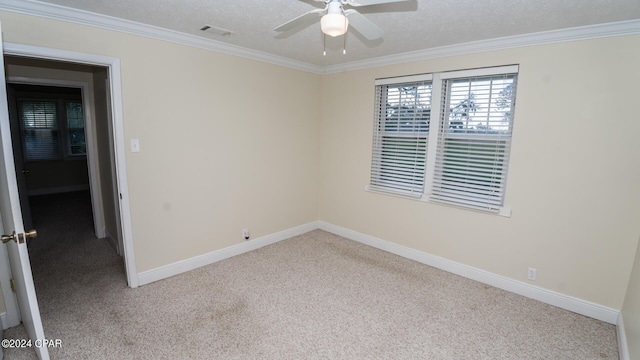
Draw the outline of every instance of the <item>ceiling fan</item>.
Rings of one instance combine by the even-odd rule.
[[[321,29],[324,34],[334,37],[344,35],[348,29],[349,25],[369,40],[375,40],[383,36],[383,31],[376,25],[355,9],[344,9],[345,5],[356,7],[382,4],[387,3],[399,2],[408,0],[314,0],[317,2],[322,2],[326,4],[325,8],[312,10],[285,23],[275,28],[274,31],[281,32],[285,32],[319,18],[321,22]]]

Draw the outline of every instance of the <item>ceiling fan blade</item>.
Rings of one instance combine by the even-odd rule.
[[[367,18],[355,10],[351,9],[343,11],[348,18],[349,22],[349,26],[352,27],[366,38],[369,40],[375,40],[381,37],[384,33],[382,29],[381,29]]]
[[[408,0],[347,0],[347,4],[348,4],[355,7],[373,5],[398,2],[406,1]]]
[[[275,28],[274,31],[283,32],[288,31],[304,24],[309,24],[314,21],[319,19],[326,9],[315,9],[297,17]]]

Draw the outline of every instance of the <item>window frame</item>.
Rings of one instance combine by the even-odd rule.
[[[409,195],[372,185],[372,177],[366,187],[367,191],[387,194],[434,203],[457,207],[470,210],[510,217],[511,211],[505,204],[505,198],[515,111],[517,81],[519,72],[519,64],[493,67],[452,71],[381,79],[377,79],[375,83],[377,95],[379,85],[395,85],[400,86],[404,83],[409,83],[418,78],[430,77],[432,83],[430,121],[425,160],[425,172],[422,196]],[[440,199],[434,193],[437,171],[442,171],[442,165],[438,165],[438,152],[443,150],[445,134],[447,130],[443,129],[448,120],[450,106],[448,102],[450,97],[444,88],[445,83],[456,79],[489,77],[506,75],[513,76],[513,89],[508,127],[508,135],[493,135],[467,133],[465,137],[479,143],[487,139],[506,139],[507,143],[504,161],[504,175],[500,182],[501,189],[499,206],[490,206],[486,207],[454,202]],[[374,162],[376,151],[376,128],[379,123],[379,109],[375,108],[376,114],[374,118],[374,141],[372,151],[372,173],[375,166]],[[379,107],[380,100],[376,98],[376,107]]]
[[[87,143],[86,138],[87,134],[86,129],[86,122],[85,107],[82,99],[65,99],[61,102],[64,106],[63,111],[65,115],[61,120],[64,126],[65,144],[64,159],[86,159],[87,151]],[[77,103],[81,112],[82,127],[71,127],[70,124],[68,104]],[[71,131],[75,131],[81,130],[84,138],[84,153],[73,153],[73,146],[81,146],[79,145],[73,145]]]
[[[81,96],[70,96],[66,94],[48,94],[32,93],[30,94],[16,94],[16,101],[20,131],[20,138],[25,162],[67,161],[82,160],[86,160],[87,153],[86,130],[86,126],[87,118],[85,112],[85,106]],[[36,158],[30,158],[27,151],[25,141],[24,127],[22,119],[21,102],[48,102],[55,103],[56,115],[55,119],[57,126],[55,130],[57,133],[57,143],[58,153],[48,157]],[[82,111],[82,116],[83,124],[82,131],[84,132],[85,140],[84,145],[86,151],[82,154],[73,154],[72,150],[70,130],[79,130],[81,128],[70,128],[67,117],[67,103],[79,103]]]
[[[430,86],[429,93],[429,103],[431,103],[433,87],[431,74],[402,77],[402,82],[396,82],[397,78],[376,80],[376,93],[375,118],[371,175],[369,186],[372,190],[397,194],[409,197],[422,197],[424,190],[424,179],[427,170],[423,167],[413,167],[412,171],[401,172],[400,167],[405,167],[399,163],[406,163],[411,161],[424,163],[429,139],[430,113],[428,123],[424,132],[424,126],[419,126],[416,130],[416,120],[424,119],[415,112],[410,121],[408,128],[413,131],[400,129],[401,114],[397,119],[397,130],[387,130],[389,117],[386,115],[389,109],[387,101],[389,88],[398,85],[417,86]],[[419,90],[416,88],[416,95],[412,102],[406,104],[412,105],[415,111],[420,101]],[[399,93],[397,107],[401,108],[403,94]],[[384,144],[386,139],[390,142],[388,148]],[[389,155],[394,151],[400,155],[394,156]],[[392,163],[394,166],[385,166],[384,163]],[[387,178],[403,179],[394,181]],[[424,153],[420,162],[419,155]]]

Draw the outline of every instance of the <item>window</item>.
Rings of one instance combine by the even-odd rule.
[[[59,160],[70,157],[84,156],[86,152],[83,109],[81,101],[75,100],[36,100],[18,99],[18,113],[25,161],[54,160]]]
[[[65,103],[68,137],[68,154],[73,155],[86,155],[86,148],[84,126],[84,119],[82,103],[78,101],[68,101]]]
[[[398,84],[386,84],[381,80],[376,88],[376,124],[374,134],[374,149],[371,179],[371,188],[382,191],[392,191],[415,197],[421,197],[423,193],[425,173],[425,156],[428,143],[432,84],[429,76],[422,79],[411,79],[414,81]]]
[[[375,125],[370,189],[496,213],[502,212],[506,182],[512,130],[518,66],[459,71],[383,80],[376,81]],[[438,114],[430,125],[430,113]]]

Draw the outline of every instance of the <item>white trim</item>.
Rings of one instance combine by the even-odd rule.
[[[118,188],[118,182],[115,153],[115,142],[114,138],[115,134],[114,130],[114,124],[112,110],[113,112],[113,107],[107,107],[107,115],[109,153],[109,165],[111,177],[112,193],[114,204],[119,204],[120,200]],[[117,242],[116,247],[118,255],[122,257],[126,253],[124,252],[123,231],[122,227],[120,224],[121,219],[119,206],[115,206],[116,216],[116,238]],[[107,103],[111,105],[111,88],[110,79],[104,79],[107,99]]]
[[[28,196],[34,196],[61,193],[88,190],[91,188],[88,184],[81,184],[83,185],[78,185],[59,187],[47,188],[33,189],[28,191]]]
[[[618,316],[617,327],[617,334],[619,353],[619,360],[630,360],[630,356],[628,350],[628,344],[626,334],[626,330],[624,326],[623,316],[621,312]]]
[[[396,77],[380,78],[375,80],[375,86],[382,85],[401,84],[410,82],[429,81],[433,80],[433,74],[429,73],[425,74],[420,74],[404,76]]]
[[[128,186],[128,179],[126,167],[124,128],[122,97],[121,72],[119,59],[113,59],[114,61],[110,64],[109,71],[109,79],[111,82],[110,90],[111,108],[111,118],[113,122],[113,137],[115,144],[115,165],[119,198],[120,222],[122,230],[122,240],[124,247],[124,258],[128,284],[131,288],[135,288],[139,286],[139,281],[135,262],[131,216]]]
[[[246,58],[259,61],[318,74],[323,72],[321,67],[271,54],[189,34],[179,32],[123,19],[48,3],[19,0],[3,0],[0,9],[6,11],[89,26],[160,40]]]
[[[451,71],[444,72],[440,73],[440,79],[445,80],[458,78],[487,76],[496,75],[513,74],[517,74],[519,70],[519,65],[507,65],[505,66],[501,66],[471,69]]]
[[[6,11],[101,28],[209,50],[291,68],[318,74],[328,74],[403,63],[443,57],[514,48],[607,37],[640,34],[640,20],[632,20],[584,26],[512,36],[420,50],[358,61],[327,66],[319,66],[221,42],[214,40],[104,15],[42,2],[18,0],[3,0],[0,9]]]
[[[423,193],[420,200],[425,202],[429,202],[429,196],[432,192],[435,178],[435,174],[436,156],[438,152],[438,143],[439,129],[442,117],[441,115],[442,99],[443,92],[441,74],[436,72],[433,77],[432,88],[432,97],[430,114],[434,114],[434,116],[430,116],[430,128],[437,131],[429,131],[429,136],[427,145],[424,186]],[[436,98],[436,102],[432,100]]]
[[[329,74],[404,63],[445,57],[516,48],[599,38],[640,34],[640,20],[625,21],[592,25],[534,33],[485,40],[426,49],[341,64],[332,65],[324,67],[324,74]]]
[[[115,142],[116,168],[120,198],[120,215],[123,234],[125,268],[129,286],[133,288],[138,287],[138,280],[135,262],[132,227],[128,191],[128,181],[126,167],[124,136],[124,128],[122,104],[122,92],[120,62],[118,58],[76,52],[14,43],[4,43],[4,54],[9,55],[70,62],[107,67],[109,71],[110,88],[114,138]]]
[[[355,241],[437,268],[449,272],[514,293],[583,315],[613,324],[618,321],[619,310],[610,308],[584,300],[538,287],[453,261],[403,246],[325,222],[319,221],[319,229],[333,233]]]
[[[144,285],[205,266],[238,255],[305,233],[319,228],[318,222],[312,222],[282,231],[247,241],[225,248],[160,267],[142,272],[138,274],[140,285]]]

